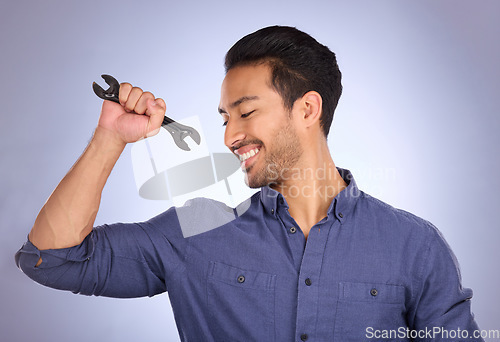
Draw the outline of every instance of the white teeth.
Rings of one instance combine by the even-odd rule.
[[[242,162],[255,155],[259,152],[259,149],[255,148],[256,149],[250,150],[250,151],[243,154],[239,156],[241,162]]]

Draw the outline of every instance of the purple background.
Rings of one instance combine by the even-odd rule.
[[[500,205],[499,117],[500,2],[496,1],[282,1],[220,2],[166,1],[19,1],[2,1],[0,5],[0,121],[0,271],[0,341],[179,341],[166,294],[149,299],[122,300],[79,296],[42,287],[26,278],[14,265],[13,255],[24,241],[41,205],[84,149],[96,124],[101,104],[91,90],[91,83],[105,72],[138,85],[166,99],[169,114],[178,119],[198,114],[212,152],[226,152],[222,139],[223,129],[217,111],[225,51],[239,38],[263,26],[278,24],[295,26],[307,32],[336,52],[344,78],[344,90],[328,142],[337,165],[351,170],[363,190],[395,206],[414,213],[434,223],[441,230],[458,257],[465,286],[474,288],[473,310],[481,329],[500,329],[500,271],[500,226],[497,216]],[[105,187],[97,223],[144,220],[173,205],[168,201],[148,201],[137,196],[128,146]]]

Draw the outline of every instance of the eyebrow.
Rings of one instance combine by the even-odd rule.
[[[230,104],[229,108],[232,108],[236,107],[245,102],[259,99],[259,97],[257,96],[244,96],[242,97]],[[218,111],[220,114],[227,113],[225,110],[219,107],[218,110]]]

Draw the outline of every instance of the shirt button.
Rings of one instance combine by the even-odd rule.
[[[371,288],[370,294],[373,296],[377,296],[378,294],[378,293],[377,289],[373,288],[372,290]]]
[[[271,209],[271,214],[274,214],[274,208]]]
[[[237,280],[239,283],[243,283],[245,281],[245,277],[243,275],[239,275],[241,276],[238,276]]]
[[[296,227],[292,226],[289,230],[289,231],[291,234],[295,234],[297,230]]]
[[[340,213],[337,215],[341,218],[343,218],[343,214],[341,213]]]
[[[284,200],[281,196],[280,200],[280,204],[284,204]]]
[[[308,335],[304,333],[305,334],[301,334],[300,338],[302,341],[306,341],[308,339]]]
[[[310,278],[306,278],[308,279],[305,279],[305,283],[307,286],[311,286],[312,284],[312,280],[311,282]]]

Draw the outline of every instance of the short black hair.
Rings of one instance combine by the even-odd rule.
[[[285,107],[291,110],[296,100],[300,98],[309,91],[316,91],[321,95],[323,103],[320,123],[326,138],[329,132],[335,110],[342,92],[341,75],[335,55],[328,47],[321,44],[309,35],[293,27],[283,26],[270,26],[259,30],[244,37],[234,44],[227,53],[225,59],[225,69],[226,73],[231,69],[238,66],[266,63],[270,65],[272,74],[271,81],[273,87],[282,97]]]

